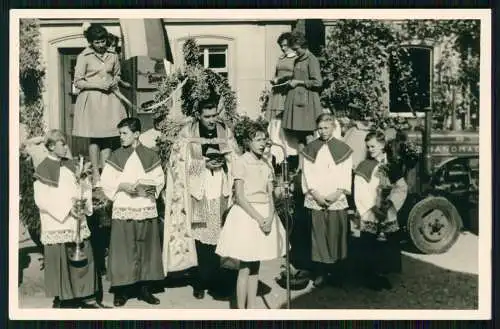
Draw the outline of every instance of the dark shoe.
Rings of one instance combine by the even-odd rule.
[[[79,308],[79,303],[78,303],[74,300],[61,300],[59,306],[59,308],[68,309],[75,309]]]
[[[193,292],[193,296],[197,299],[201,300],[202,299],[205,297],[205,291],[203,290],[194,290]]]
[[[128,299],[125,295],[117,294],[114,295],[113,305],[116,307],[120,307],[125,305]]]
[[[142,287],[141,290],[140,294],[137,299],[145,302],[151,305],[156,305],[160,304],[160,300],[153,295],[147,287]]]
[[[61,308],[61,299],[60,301],[59,297],[55,297],[53,301],[52,308]]]
[[[213,289],[208,292],[215,300],[222,301],[229,301],[233,294],[233,292],[227,291],[225,291],[221,289]]]
[[[318,275],[320,276],[317,276],[313,283],[315,287],[319,288],[325,285],[326,281],[324,276],[322,275]]]

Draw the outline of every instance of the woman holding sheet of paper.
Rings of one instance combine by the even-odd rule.
[[[91,24],[89,28],[85,30],[84,34],[90,45],[78,55],[75,70],[74,83],[79,92],[76,102],[73,125],[73,136],[90,138],[89,154],[93,167],[93,185],[98,187],[100,179],[99,169],[108,159],[115,144],[118,144],[118,131],[116,127],[121,120],[127,117],[126,110],[122,102],[113,91],[118,88],[118,84],[120,80],[120,65],[118,55],[108,48],[108,32],[101,24]]]

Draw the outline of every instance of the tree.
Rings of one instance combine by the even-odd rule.
[[[412,67],[405,62],[405,53],[400,46],[416,41],[430,41],[445,48],[435,68],[435,77],[432,103],[435,116],[447,118],[455,108],[462,113],[466,112],[473,115],[478,113],[479,93],[478,85],[479,79],[479,20],[410,20],[398,22],[394,21],[366,20],[338,20],[328,27],[326,44],[320,58],[323,77],[325,81],[322,100],[324,106],[333,109],[340,114],[345,114],[351,118],[368,117],[380,124],[396,124],[387,118],[387,105],[383,100],[387,92],[389,63],[396,68],[395,77],[404,94],[411,100],[410,91],[414,89],[416,81],[412,77]],[[450,66],[453,58],[458,58],[458,72]]]
[[[338,113],[345,113],[353,117],[370,117],[375,120],[382,118],[388,110],[387,106],[383,101],[383,96],[388,92],[387,75],[388,65],[392,61],[398,69],[398,78],[403,86],[409,82],[411,69],[402,62],[400,48],[402,39],[391,24],[385,21],[371,20],[338,20],[328,27],[326,45],[322,52],[320,59],[322,74],[325,84],[321,97],[324,106],[334,110]],[[358,113],[353,113],[349,108],[359,108]]]

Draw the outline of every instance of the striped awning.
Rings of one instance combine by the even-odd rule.
[[[163,23],[163,19],[120,19],[120,23],[122,38],[122,53],[125,60],[138,56],[144,56],[155,59],[165,59],[171,63],[173,63],[173,59],[168,39]]]

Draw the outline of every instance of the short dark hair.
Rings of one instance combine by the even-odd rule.
[[[319,123],[327,121],[333,122],[332,123],[336,128],[335,116],[331,113],[321,113],[316,119],[316,125],[319,125]]]
[[[387,144],[386,142],[386,138],[385,133],[379,130],[371,130],[366,136],[364,140],[366,142],[367,142],[373,139],[380,143]]]
[[[139,119],[134,117],[130,117],[122,120],[118,123],[117,128],[119,129],[124,127],[128,127],[132,132],[141,132],[141,123]]]
[[[257,135],[259,133],[263,133],[266,138],[268,138],[269,134],[266,126],[258,122],[252,122],[248,127],[246,133],[246,135],[244,139],[243,145],[246,150],[248,149],[248,145],[247,143],[251,142]]]
[[[291,33],[291,36],[290,45],[297,45],[304,49],[308,48],[308,42],[304,33],[297,31],[295,31]]]
[[[100,24],[96,24],[94,23],[90,25],[90,26],[84,33],[84,35],[88,42],[90,43],[96,40],[101,40],[105,39],[108,40],[108,34],[109,34],[105,27]]]
[[[198,104],[197,109],[198,107],[198,113],[201,114],[203,110],[204,109],[208,109],[217,108],[219,103],[219,97],[214,97],[216,96],[208,98],[209,99],[199,101]]]
[[[280,35],[277,40],[278,45],[281,45],[282,42],[286,40],[288,44],[289,47],[290,45],[292,36],[290,32],[285,32]]]

